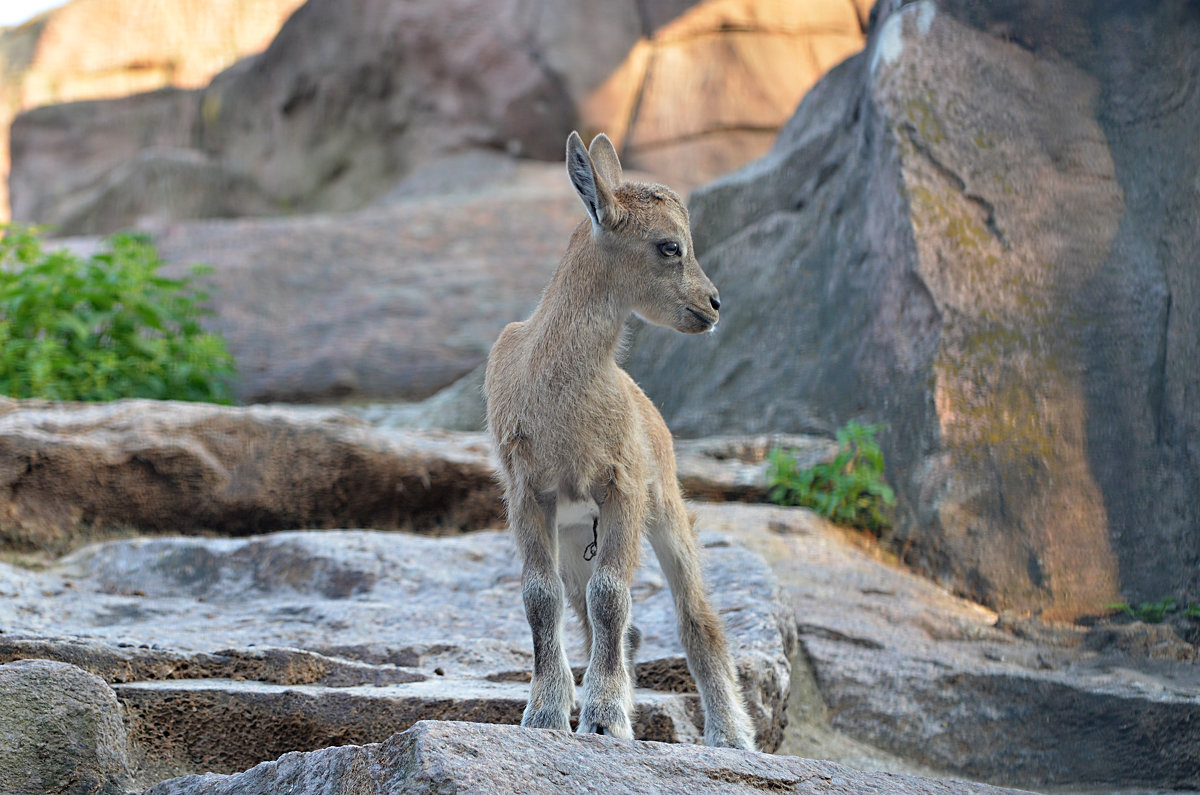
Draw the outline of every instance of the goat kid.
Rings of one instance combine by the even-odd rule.
[[[601,133],[587,150],[577,132],[566,140],[567,172],[590,217],[575,229],[563,259],[530,319],[507,325],[490,352],[485,379],[489,429],[497,456],[511,525],[523,559],[523,600],[533,639],[534,667],[530,696],[521,724],[527,727],[567,729],[576,691],[562,641],[564,601],[569,601],[583,625],[589,655],[578,730],[632,739],[633,661],[640,634],[630,621],[630,585],[646,533],[669,582],[679,620],[679,636],[703,703],[707,744],[754,750],[754,731],[745,710],[721,622],[709,605],[703,585],[695,532],[678,485],[671,434],[656,408],[615,359],[624,324],[632,312],[653,323],[688,333],[708,332],[718,323],[719,296],[694,256],[687,211],[677,194],[661,185],[622,182],[622,168],[612,143]]]

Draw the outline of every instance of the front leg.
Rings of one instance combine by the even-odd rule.
[[[578,732],[606,734],[632,740],[633,688],[626,646],[631,636],[630,611],[631,603],[630,584],[640,549],[641,529],[645,514],[644,500],[624,494],[611,487],[600,502],[596,566],[587,586],[587,609],[592,631],[591,655],[583,683],[584,689]]]
[[[575,701],[575,685],[563,644],[564,588],[557,570],[558,542],[555,522],[556,498],[552,495],[527,496],[510,503],[510,520],[523,557],[522,586],[523,601],[533,640],[534,662],[530,697],[522,719],[522,727],[570,730],[569,715]]]

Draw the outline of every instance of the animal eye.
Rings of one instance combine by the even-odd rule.
[[[658,251],[665,257],[671,257],[678,256],[680,252],[680,247],[678,243],[670,241],[658,244]]]

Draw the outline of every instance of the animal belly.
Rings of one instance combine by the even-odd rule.
[[[599,509],[595,502],[590,500],[575,502],[560,500],[557,509],[557,522],[560,546],[560,556],[577,556],[594,554],[594,546],[589,554],[587,547],[596,541],[594,530],[599,513]]]

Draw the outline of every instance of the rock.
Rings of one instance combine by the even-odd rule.
[[[1174,658],[1153,647],[1140,649],[1122,639],[1105,640],[1098,628],[1001,617],[895,565],[876,545],[860,540],[848,545],[846,531],[832,526],[804,509],[730,505],[704,506],[699,515],[704,526],[723,531],[765,556],[787,592],[799,623],[800,639],[820,696],[806,717],[789,707],[789,739],[779,751],[807,755],[818,751],[847,753],[844,762],[878,764],[869,748],[828,737],[829,729],[903,758],[907,764],[998,784],[1033,788],[1064,787],[1085,791],[1200,789],[1200,749],[1195,728],[1200,718],[1200,668],[1195,663],[1195,651]],[[806,735],[816,735],[816,744],[797,743]],[[1165,626],[1151,636],[1165,637]],[[1186,646],[1175,636],[1173,648]],[[793,700],[800,693],[793,679]]]
[[[964,2],[880,4],[867,51],[834,69],[808,94],[766,158],[694,194],[691,208],[697,253],[722,294],[722,321],[707,350],[654,328],[636,331],[627,365],[680,435],[829,431],[853,418],[888,423],[880,439],[900,505],[890,546],[923,572],[990,606],[1063,619],[1098,614],[1115,601],[1200,600],[1200,467],[1182,453],[1200,441],[1200,404],[1188,399],[1200,386],[1196,369],[1200,295],[1191,274],[1200,249],[1190,221],[1200,210],[1194,186],[1200,171],[1191,138],[1200,121],[1200,99],[1177,91],[1196,68],[1199,21],[1182,0],[1123,12]]]
[[[661,14],[615,70],[583,101],[581,119],[587,128],[607,131],[619,148],[624,164],[648,171],[680,190],[694,188],[768,151],[775,134],[791,114],[797,102],[825,71],[862,48],[864,28],[852,3],[845,0],[811,0],[802,3],[764,2],[760,0],[718,0],[694,5],[672,17]]]
[[[348,412],[374,424],[386,427],[427,429],[436,428],[454,431],[481,432],[486,429],[486,402],[483,395],[483,388],[486,365],[481,364],[462,378],[422,401],[414,403],[377,403],[345,407]]]
[[[168,86],[198,88],[237,59],[263,49],[302,0],[218,0],[200,5],[184,0],[75,0],[16,28],[0,29],[0,58],[4,63],[5,82],[0,87],[0,220],[8,220],[9,126],[18,112],[42,105],[121,96]],[[81,154],[75,147],[53,144],[54,152],[73,161]],[[93,164],[103,163],[104,151],[90,145],[87,150],[102,157]],[[24,208],[33,217],[42,217],[42,208]],[[98,128],[89,124],[89,132],[94,136]]]
[[[520,592],[520,564],[508,532],[488,531],[442,538],[372,531],[296,531],[239,539],[177,537],[124,539],[86,547],[37,572],[0,564],[0,661],[35,656],[70,661],[111,680],[126,711],[140,782],[204,770],[234,772],[291,750],[309,750],[333,744],[377,742],[423,718],[518,722],[527,696],[532,655]],[[769,751],[781,742],[796,624],[764,562],[722,536],[700,533],[714,609],[723,617],[760,745]],[[702,742],[703,714],[676,635],[674,607],[664,578],[648,547],[633,587],[633,617],[644,635],[637,658],[636,731],[639,737],[674,742]],[[579,677],[585,664],[578,632],[570,631],[567,650]]]
[[[609,131],[622,148],[626,166],[645,169],[685,190],[761,154],[802,95],[826,69],[863,46],[862,19],[852,0],[810,0],[802,4],[767,0],[666,0],[612,3],[461,0],[451,3],[386,3],[364,0],[309,0],[291,17],[267,50],[219,74],[208,86],[177,98],[135,99],[27,112],[14,123],[13,218],[54,224],[64,233],[106,232],[135,223],[227,215],[352,210],[388,192],[398,179],[445,155],[483,149],[560,162],[566,135],[574,127]],[[130,118],[127,103],[157,104],[162,117],[177,100],[190,105],[183,117],[196,119],[182,138],[152,119],[126,127],[125,141],[81,151],[63,144],[69,130],[85,137],[111,126],[110,117]],[[171,190],[140,191],[156,178],[148,165],[132,166],[125,150],[147,146],[174,150],[167,159],[202,166],[194,172],[172,171]],[[236,185],[236,191],[213,191],[220,184]]]
[[[0,790],[10,795],[52,795],[87,792],[102,795],[122,795],[131,782],[125,729],[119,704],[112,690],[98,677],[64,663],[33,659],[0,664]]]
[[[810,468],[821,462],[830,460],[837,454],[838,444],[831,439],[791,434],[773,434],[748,437],[727,436],[675,441],[677,473],[685,494],[691,499],[720,502],[725,501],[766,502],[768,492],[768,455],[776,448],[784,448],[790,451],[799,468]]]
[[[186,275],[196,261],[213,267],[200,283],[211,293],[215,315],[206,325],[223,336],[239,367],[235,393],[242,402],[423,399],[480,366],[505,323],[528,314],[555,269],[571,230],[585,217],[561,165],[515,163],[507,157],[463,157],[435,163],[402,183],[377,206],[351,214],[324,214],[266,220],[198,221],[160,226],[154,240],[170,275]],[[92,254],[103,246],[94,237],[60,241],[79,254]],[[198,190],[182,200],[201,200]]]
[[[115,532],[216,532],[238,535],[283,528],[355,525],[454,533],[495,524],[502,515],[501,497],[483,435],[453,437],[437,432],[381,432],[336,410],[260,406],[237,408],[211,405],[133,400],[104,404],[79,404],[0,400],[0,541],[6,548],[60,551]]]
[[[524,793],[597,792],[648,793],[667,792],[724,793],[759,793],[765,790],[835,793],[992,793],[1015,792],[977,784],[855,771],[832,763],[727,750],[623,741],[602,736],[471,723],[423,721],[379,744],[330,748],[306,754],[293,753],[234,776],[201,775],[165,781],[145,791],[142,795],[211,795],[271,793],[285,790],[300,795],[323,792],[389,793],[393,792]]]

